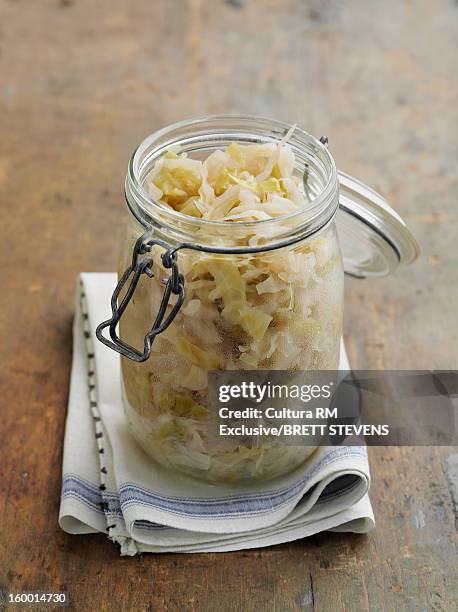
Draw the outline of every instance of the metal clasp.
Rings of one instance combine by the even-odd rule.
[[[98,325],[96,329],[96,336],[102,343],[124,356],[137,362],[144,362],[149,358],[153,342],[156,336],[164,331],[172,322],[179,311],[185,299],[184,278],[178,269],[177,252],[162,241],[153,239],[153,228],[149,227],[147,231],[136,241],[133,251],[132,262],[120,279],[112,295],[111,302],[112,317]],[[158,313],[150,331],[145,335],[143,352],[130,345],[119,338],[116,328],[134,293],[141,276],[145,274],[150,278],[154,277],[153,266],[153,258],[149,256],[141,258],[144,254],[149,253],[154,245],[162,246],[165,250],[161,257],[164,268],[172,270],[170,276],[164,281],[165,287]],[[167,308],[172,294],[178,297],[169,314],[165,317]],[[118,301],[121,291],[130,279],[130,283],[123,298],[118,305]],[[103,330],[108,327],[111,341],[103,335]]]

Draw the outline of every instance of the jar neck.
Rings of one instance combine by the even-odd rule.
[[[288,142],[295,156],[297,172],[301,174],[306,170],[310,201],[302,208],[291,214],[266,220],[230,223],[190,217],[168,208],[149,194],[145,185],[147,177],[156,162],[172,147],[187,153],[191,157],[204,159],[215,150],[232,144],[274,143],[280,141],[291,127],[286,123],[250,116],[220,115],[191,120],[171,125],[152,134],[141,143],[131,158],[126,179],[126,200],[131,211],[138,222],[145,226],[151,225],[162,240],[174,245],[184,243],[193,244],[206,250],[242,252],[256,250],[269,250],[311,238],[331,223],[338,208],[338,183],[335,163],[327,148],[317,139],[296,127]],[[247,248],[250,236],[256,236],[258,248]]]

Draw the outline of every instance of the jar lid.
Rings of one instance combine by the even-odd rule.
[[[356,179],[342,172],[338,172],[340,187],[339,210],[336,216],[336,223],[342,251],[345,272],[360,278],[389,275],[401,265],[409,265],[419,256],[419,247],[416,240],[402,219],[381,195]]]

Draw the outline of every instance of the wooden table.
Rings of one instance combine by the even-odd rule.
[[[406,219],[420,241],[424,256],[412,267],[384,280],[347,282],[345,336],[354,368],[458,368],[457,175],[458,84],[456,71],[458,6],[452,1],[383,2],[320,0],[139,0],[135,2],[75,0],[0,0],[0,167],[2,302],[0,313],[1,339],[0,584],[3,592],[66,590],[73,610],[198,611],[381,610],[458,610],[457,547],[457,448],[377,448],[370,451],[373,480],[371,495],[377,519],[376,531],[367,536],[327,534],[268,549],[225,554],[185,555],[170,554],[123,558],[105,536],[69,536],[57,527],[62,449],[70,364],[74,282],[79,271],[109,271],[115,267],[117,240],[124,218],[123,180],[130,152],[146,134],[167,123],[195,115],[227,111],[257,113],[296,122],[318,136],[327,134],[338,165],[383,192]]]

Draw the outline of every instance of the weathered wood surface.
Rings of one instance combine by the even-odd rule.
[[[4,592],[67,590],[74,610],[223,610],[228,611],[351,610],[457,610],[458,602],[456,509],[452,499],[458,450],[430,448],[374,449],[371,454],[376,531],[368,536],[324,534],[300,542],[257,551],[189,556],[167,555],[119,558],[118,550],[103,536],[69,536],[57,528],[61,456],[71,353],[71,325],[75,277],[82,270],[113,270],[117,237],[123,218],[123,179],[129,154],[144,135],[174,120],[210,112],[253,112],[297,122],[316,135],[327,134],[340,167],[362,178],[389,196],[419,238],[424,253],[419,263],[390,279],[347,283],[345,334],[354,368],[458,368],[457,173],[458,84],[456,71],[458,7],[452,0],[406,2],[249,0],[139,0],[135,2],[75,0],[0,0],[0,166],[2,305],[0,312],[1,459],[0,464],[0,584]]]

